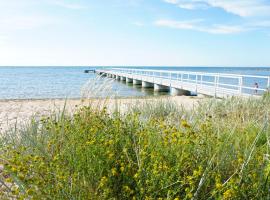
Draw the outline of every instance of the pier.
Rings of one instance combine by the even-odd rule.
[[[159,92],[169,92],[173,95],[180,95],[201,94],[215,97],[224,98],[232,96],[260,96],[269,91],[270,81],[270,76],[262,76],[244,75],[236,74],[214,73],[183,71],[150,70],[144,69],[116,68],[112,68],[110,69],[96,70],[97,74],[118,80],[128,83],[132,83],[135,85],[140,85],[144,88],[153,88],[154,91]]]

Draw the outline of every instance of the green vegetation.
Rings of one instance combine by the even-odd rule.
[[[29,126],[8,135],[0,141],[0,164],[4,166],[0,173],[2,185],[0,193],[0,199],[150,199],[270,199],[270,192],[269,131],[270,103],[269,98],[242,100],[235,98],[224,100],[210,100],[189,111],[179,107],[171,102],[148,103],[132,108],[125,114],[118,112],[109,113],[106,108],[96,109],[89,107],[84,107],[71,117],[63,113],[39,120],[33,120]]]

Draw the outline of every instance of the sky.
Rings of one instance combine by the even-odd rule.
[[[75,0],[0,0],[0,66],[245,66],[270,66],[270,0]]]

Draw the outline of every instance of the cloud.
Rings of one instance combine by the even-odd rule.
[[[230,13],[243,17],[262,16],[270,16],[270,4],[265,1],[259,0],[222,0],[218,1],[212,0],[208,0],[208,4],[213,7],[221,8]]]
[[[159,20],[153,23],[156,25],[156,26],[174,28],[174,29],[191,30],[203,32],[214,34],[233,34],[242,32],[247,31],[247,28],[240,26],[235,26],[237,25],[232,26],[226,25],[218,25],[206,26],[201,24],[201,22],[204,20],[200,19],[195,19],[197,20],[184,21],[164,20]]]
[[[160,26],[172,28],[179,29],[193,30],[197,29],[198,22],[203,21],[200,19],[195,19],[197,20],[183,21],[166,20],[159,20],[154,23],[156,26]]]
[[[202,31],[214,34],[233,34],[238,33],[245,32],[249,30],[247,27],[234,25],[233,26],[225,25],[215,25],[212,27],[206,28],[206,27],[201,29],[201,31]]]
[[[52,18],[47,16],[35,15],[24,16],[22,15],[12,15],[14,16],[9,16],[1,17],[0,20],[0,30],[4,31],[13,30],[31,29],[47,25],[55,24],[57,23],[55,19]]]
[[[137,6],[141,5],[141,3],[145,0],[123,0],[127,3],[129,4],[127,5],[133,6]]]
[[[56,5],[60,7],[74,10],[79,10],[84,9],[87,7],[85,6],[80,4],[74,3],[70,3],[63,1],[52,1],[52,4]]]
[[[253,27],[265,28],[269,28],[270,26],[270,20],[265,20],[263,21],[259,21],[250,23],[249,25]]]
[[[133,23],[135,26],[142,27],[144,26],[144,23],[140,22],[135,22]]]
[[[174,4],[178,6],[180,8],[191,10],[200,9],[206,9],[208,7],[207,4],[201,1],[195,1],[181,0],[183,1],[175,0],[163,0],[167,3]]]
[[[197,31],[210,33],[215,34],[232,34],[261,29],[268,28],[270,27],[270,0],[162,0],[167,3],[172,4],[180,8],[190,10],[194,10],[212,8],[218,8],[223,10],[228,13],[241,17],[241,24],[235,24],[235,21],[232,23],[228,17],[227,20],[229,21],[220,23],[218,22],[219,18],[212,18],[217,23],[210,22],[200,23],[193,20],[187,21],[163,20],[156,21],[155,23],[157,26],[161,26],[179,29],[187,29]],[[211,9],[206,11],[211,14]]]
[[[206,21],[202,19],[196,19],[194,20],[181,21],[171,20],[158,20],[154,22],[155,26],[172,28],[175,29],[190,30],[204,32],[214,34],[233,34],[257,30],[259,29],[270,28],[270,20],[260,21],[255,21],[242,24],[231,25],[225,24],[219,24],[205,25],[201,23]]]
[[[267,0],[164,0],[164,2],[168,3],[173,4],[181,8],[188,9],[199,9],[209,7],[219,8],[229,13],[243,17],[265,16],[270,16],[270,2]]]

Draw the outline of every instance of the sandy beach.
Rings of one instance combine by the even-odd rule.
[[[23,125],[29,122],[32,117],[40,117],[48,115],[53,111],[58,112],[64,108],[69,113],[76,111],[79,107],[91,105],[95,106],[99,106],[106,105],[109,109],[113,109],[117,104],[122,111],[133,105],[137,105],[141,103],[148,102],[161,101],[159,100],[172,101],[183,106],[188,109],[192,108],[198,104],[198,102],[205,98],[201,97],[196,97],[180,96],[174,97],[159,97],[137,98],[120,99],[98,100],[97,99],[87,100],[72,99],[66,100],[61,99],[39,100],[0,100],[0,129],[2,133],[10,128],[8,127],[14,127],[15,123],[19,126]]]

